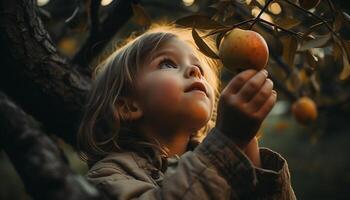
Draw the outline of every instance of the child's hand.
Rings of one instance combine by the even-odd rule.
[[[224,89],[221,94],[218,105],[218,111],[216,127],[218,129],[231,138],[241,149],[245,149],[247,145],[256,134],[262,122],[272,108],[275,103],[277,94],[273,89],[273,84],[271,80],[267,78],[267,71],[265,70],[258,71],[254,70],[247,70],[240,73],[231,80]]]

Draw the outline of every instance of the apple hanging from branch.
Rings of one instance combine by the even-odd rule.
[[[269,52],[267,44],[264,38],[258,33],[254,31],[250,30],[244,30],[239,28],[235,28],[227,33],[222,40],[219,47],[219,56],[225,67],[231,70],[242,69],[251,69],[260,70],[266,67],[267,62],[269,57]]]

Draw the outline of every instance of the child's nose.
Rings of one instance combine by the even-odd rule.
[[[192,65],[190,66],[188,66],[186,70],[185,75],[187,78],[194,77],[201,78],[202,74],[201,76],[201,72],[198,66]]]

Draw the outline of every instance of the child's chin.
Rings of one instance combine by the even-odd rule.
[[[197,111],[191,114],[191,119],[188,120],[188,122],[192,124],[194,128],[200,129],[207,124],[210,119],[210,115],[208,111],[202,110],[204,111]]]

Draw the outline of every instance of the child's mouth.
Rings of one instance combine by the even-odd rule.
[[[199,82],[195,82],[191,84],[185,91],[186,92],[193,92],[191,91],[201,92],[205,94],[207,96],[208,96],[207,93],[206,88],[203,83]]]

